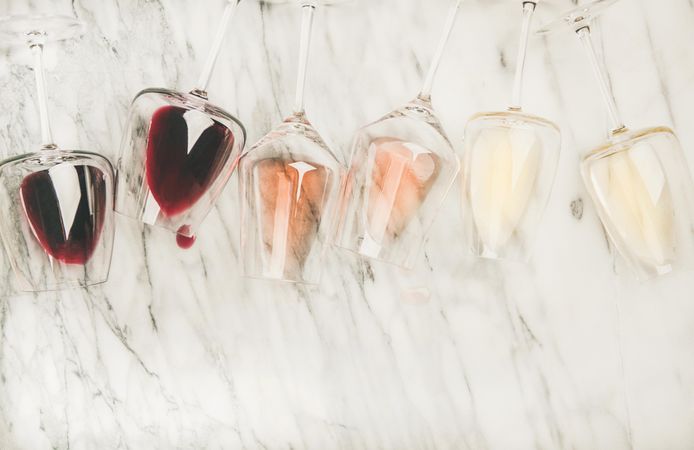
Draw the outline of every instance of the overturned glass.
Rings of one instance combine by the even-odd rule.
[[[62,150],[54,144],[51,131],[43,66],[43,46],[48,43],[77,37],[84,32],[84,24],[68,16],[37,16],[13,16],[0,19],[0,38],[11,45],[28,45],[33,54],[42,136],[42,143],[38,151],[13,157],[0,163],[0,200],[7,210],[0,217],[0,233],[20,289],[30,291],[42,291],[93,285],[107,280],[111,261],[114,232],[113,201],[114,172],[109,161],[101,155],[81,150]]]

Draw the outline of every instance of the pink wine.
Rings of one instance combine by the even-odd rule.
[[[268,271],[278,277],[285,273],[300,270],[314,246],[322,216],[329,174],[326,168],[317,164],[275,158],[259,161],[255,169],[258,183],[257,195],[261,202],[262,223],[260,231],[264,245],[269,254]]]

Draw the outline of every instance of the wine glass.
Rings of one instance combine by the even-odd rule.
[[[302,19],[295,103],[293,113],[274,129],[244,153],[240,161],[239,176],[241,211],[241,256],[244,275],[248,277],[312,284],[319,283],[323,257],[339,195],[340,181],[345,169],[309,121],[304,110],[304,95],[314,16],[319,1],[304,0],[299,2],[302,12]]]
[[[365,257],[381,260],[411,270],[423,247],[427,233],[460,168],[459,160],[434,111],[431,101],[431,93],[435,77],[462,1],[458,0],[452,4],[438,45],[421,91],[415,99],[357,131],[353,139],[351,164],[344,185],[335,240],[336,245]]]
[[[229,113],[209,102],[206,91],[228,26],[241,0],[229,0],[224,10],[209,54],[195,88],[188,93],[162,88],[149,88],[138,93],[131,105],[117,166],[117,188],[116,211],[121,214],[177,233],[180,247],[187,248],[191,245],[197,228],[210,211],[235,168],[246,138],[246,132],[240,121]]]
[[[42,143],[38,151],[13,157],[0,162],[0,200],[6,209],[0,217],[0,234],[20,289],[27,291],[41,291],[92,285],[106,281],[110,266],[114,233],[113,200],[113,169],[106,157],[86,151],[61,149],[54,143],[51,132],[43,64],[43,48],[47,43],[76,38],[84,33],[84,25],[73,17],[54,15],[25,15],[0,18],[0,38],[5,46],[27,45],[32,52],[42,135]]]
[[[561,137],[559,127],[547,119],[523,112],[521,102],[524,71],[530,28],[537,1],[522,1],[522,24],[511,104],[506,111],[475,114],[466,125],[464,138],[465,146],[464,166],[462,180],[463,220],[466,239],[473,254],[484,258],[517,260],[524,262],[528,260],[537,229],[550,195],[558,164],[561,145]]]
[[[694,254],[694,186],[682,149],[674,132],[669,128],[661,126],[637,130],[629,130],[622,121],[604,71],[597,56],[591,36],[591,28],[595,19],[617,0],[598,0],[575,8],[542,28],[538,33],[547,33],[561,29],[572,29],[584,48],[606,106],[611,125],[607,142],[590,152],[584,159],[581,166],[582,176],[602,222],[612,242],[638,277],[644,279],[668,273],[680,265],[689,265]]]

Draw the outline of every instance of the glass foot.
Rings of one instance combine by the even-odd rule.
[[[620,0],[596,0],[576,7],[563,13],[557,18],[545,24],[538,29],[536,34],[547,34],[566,29],[567,27],[576,30],[591,24],[593,20],[599,16],[610,6]]]
[[[62,15],[18,15],[14,16],[6,16],[0,18],[0,46],[5,47],[24,46],[34,44],[42,44],[76,38],[84,34],[86,28],[83,22],[73,17]]]

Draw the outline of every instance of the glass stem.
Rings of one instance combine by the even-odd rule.
[[[576,30],[576,32],[587,54],[596,79],[598,83],[602,96],[606,106],[613,134],[622,131],[626,128],[619,115],[615,100],[609,85],[607,78],[598,58],[593,42],[589,26],[584,26]]]
[[[522,92],[524,72],[531,24],[536,5],[536,1],[523,1],[523,13],[522,26],[519,44],[514,82],[511,105],[509,109],[519,111],[522,109]]]
[[[38,43],[32,43],[30,46],[33,56],[33,64],[38,100],[41,129],[41,145],[42,149],[50,150],[57,148],[53,141],[48,110],[47,92],[44,73],[43,56],[43,45]]]
[[[312,36],[314,15],[317,5],[316,1],[303,0],[301,4],[302,12],[302,21],[300,35],[300,47],[298,69],[295,95],[294,114],[300,116],[304,114],[305,90],[307,74],[307,70]]]
[[[452,30],[461,4],[462,4],[462,0],[456,0],[450,10],[433,59],[418,97],[422,100],[426,101],[430,101],[431,97],[431,93],[436,75]]]
[[[206,61],[198,80],[195,88],[192,93],[206,99],[207,97],[207,89],[213,71],[229,24],[241,0],[229,0],[225,8],[216,32],[214,40]]]

